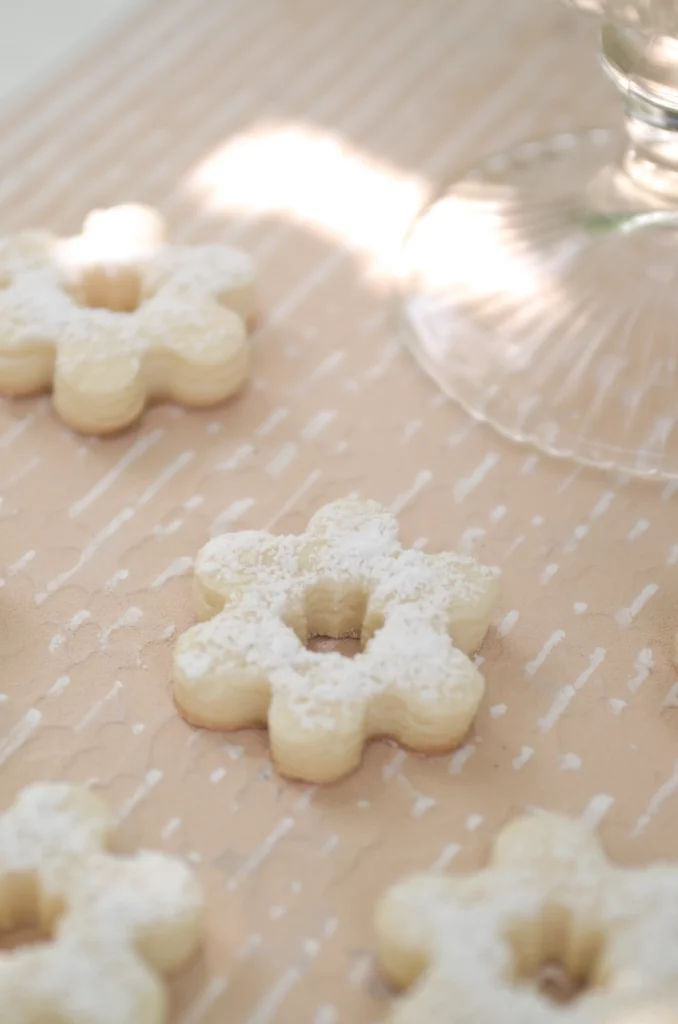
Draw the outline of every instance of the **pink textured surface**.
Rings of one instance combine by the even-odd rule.
[[[195,862],[209,891],[210,911],[204,956],[176,982],[173,1020],[182,1024],[374,1022],[385,1016],[388,998],[371,972],[372,916],[377,894],[405,872],[437,863],[463,869],[479,864],[500,824],[534,803],[598,821],[611,855],[630,863],[676,855],[676,716],[670,650],[676,619],[676,489],[634,486],[552,463],[506,445],[442,399],[399,347],[388,308],[388,259],[417,202],[455,165],[525,136],[611,121],[616,106],[592,59],[592,26],[560,7],[523,0],[348,0],[339,6],[275,0],[164,0],[150,5],[121,33],[3,121],[0,157],[0,206],[4,231],[31,224],[72,232],[90,207],[133,199],[158,205],[179,240],[236,240],[258,260],[261,281],[252,383],[235,402],[203,414],[159,406],[129,433],[107,441],[77,438],[54,419],[48,398],[1,404],[3,586],[1,604],[0,798],[5,805],[25,782],[41,778],[92,779],[122,815],[120,846],[144,845],[183,853]],[[371,744],[360,772],[338,786],[316,791],[272,776],[265,734],[216,735],[190,729],[173,709],[168,684],[174,633],[191,624],[189,562],[213,530],[242,527],[300,530],[317,506],[353,490],[398,509],[405,542],[469,550],[504,570],[504,593],[496,624],[483,650],[489,692],[469,742],[452,757],[424,760],[383,743]],[[301,183],[282,175],[287,156]]]

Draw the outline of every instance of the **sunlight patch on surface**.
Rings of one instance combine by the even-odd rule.
[[[501,203],[496,186],[475,182],[458,188],[457,193],[441,200],[436,204],[435,213],[419,222],[408,247],[408,264],[410,272],[417,276],[420,285],[432,293],[448,291],[452,281],[461,295],[470,300],[479,300],[498,293],[506,297],[506,301],[521,303],[540,294],[544,287],[544,268],[536,264],[523,244],[522,226],[513,222],[510,191],[506,190],[506,205]],[[568,255],[559,252],[554,255],[562,264]]]
[[[281,217],[308,228],[362,256],[375,273],[388,273],[393,265],[404,235],[428,194],[429,186],[422,177],[404,172],[359,150],[349,142],[315,125],[299,123],[270,123],[256,126],[249,131],[228,141],[191,171],[184,183],[185,190],[203,209],[222,213]]]

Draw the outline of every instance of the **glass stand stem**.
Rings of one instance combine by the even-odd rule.
[[[671,38],[647,35],[607,24],[602,30],[601,47],[603,66],[625,99],[628,145],[621,163],[621,169],[627,180],[626,184],[619,175],[615,176],[616,185],[626,198],[657,210],[678,209],[678,42]]]

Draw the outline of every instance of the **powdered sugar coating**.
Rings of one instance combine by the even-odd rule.
[[[203,901],[200,887],[188,867],[174,858],[145,850],[125,859],[105,852],[111,833],[111,818],[102,802],[87,790],[64,783],[40,783],[27,787],[0,820],[0,928],[9,929],[33,923],[53,938],[45,943],[0,954],[0,1001],[3,1024],[31,1024],[44,1020],[58,1020],[60,1024],[159,1024],[166,1020],[166,995],[158,974],[176,969],[193,953],[199,938]]]
[[[237,312],[246,320],[254,313],[252,286],[254,278],[252,259],[243,251],[222,245],[213,244],[190,246],[164,246],[149,266],[144,282],[144,294],[153,295],[170,282],[177,291],[193,292],[197,290],[210,295]]]
[[[383,970],[398,987],[413,987],[388,1016],[388,1024],[483,1024],[494,1019],[519,1024],[554,1024],[568,1020],[575,1024],[651,1020],[671,1021],[678,1018],[678,866],[663,865],[625,870],[610,864],[597,840],[582,824],[557,815],[541,814],[511,823],[499,836],[489,868],[469,876],[421,875],[398,884],[382,900],[377,917],[379,953]],[[541,968],[558,963],[583,991],[566,1006],[547,1000],[534,982]]]
[[[467,732],[484,692],[483,678],[466,655],[479,645],[488,627],[497,594],[497,571],[451,554],[431,555],[401,548],[396,519],[375,502],[346,499],[320,508],[302,536],[274,537],[265,532],[244,531],[215,538],[202,549],[196,561],[195,590],[199,616],[210,620],[186,632],[177,643],[174,667],[175,696],[182,712],[194,723],[225,729],[268,723],[274,759],[283,773],[321,782],[353,769],[367,737],[385,734],[426,753],[454,748]],[[350,661],[334,651],[325,655],[305,648],[311,635],[360,635],[364,650]]]
[[[207,405],[232,395],[245,379],[248,357],[245,320],[252,314],[254,272],[249,256],[225,246],[178,246],[166,244],[162,219],[148,208],[131,205],[91,213],[80,236],[62,240],[36,232],[0,239],[0,392],[25,395],[53,387],[56,408],[68,423],[87,432],[103,433],[118,429],[136,419],[148,399],[168,396],[189,405]]]

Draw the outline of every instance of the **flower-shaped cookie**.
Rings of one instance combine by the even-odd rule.
[[[374,501],[342,500],[319,509],[303,535],[288,536],[246,531],[220,536],[204,546],[196,561],[195,587],[198,615],[211,620],[190,629],[179,639],[174,660],[174,695],[181,712],[191,723],[224,730],[268,724],[273,761],[282,774],[315,782],[333,781],[357,767],[367,737],[388,736],[421,753],[445,752],[459,744],[473,720],[484,691],[484,680],[466,654],[477,648],[486,633],[498,589],[497,572],[450,553],[430,555],[400,546],[396,519]],[[305,643],[313,636],[359,636],[363,650],[354,658],[308,650]]]
[[[119,430],[138,418],[148,400],[169,398],[198,407],[226,399],[240,387],[246,375],[248,355],[245,320],[252,312],[253,269],[248,256],[225,246],[182,246],[166,244],[163,222],[152,209],[131,205],[91,213],[80,236],[60,240],[45,233],[31,232],[0,239],[0,394],[25,395],[53,389],[55,407],[66,422],[82,432],[102,434]]]
[[[430,874],[412,878],[393,888],[382,901],[377,916],[379,955],[384,972],[398,987],[412,987],[388,1017],[389,1024],[486,1024],[499,1021],[514,1024],[672,1024],[678,1021],[678,866],[658,864],[644,869],[623,869],[610,864],[595,837],[580,823],[555,815],[541,814],[511,823],[499,836],[489,868],[472,875],[457,878]]]
[[[177,859],[144,850],[129,858],[105,853],[113,824],[102,802],[87,790],[64,783],[39,783],[26,788],[0,819],[0,930],[11,930],[35,923],[50,939],[43,943],[0,953],[0,1018],[4,1024],[160,1024],[166,1020],[167,998],[160,976],[181,966],[198,946],[203,903],[200,887],[189,869]]]

